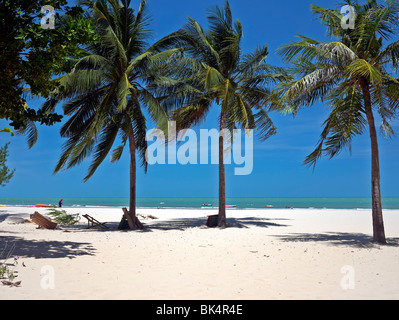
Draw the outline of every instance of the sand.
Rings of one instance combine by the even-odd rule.
[[[232,209],[227,211],[229,227],[222,229],[205,227],[206,216],[217,212],[213,209],[138,209],[139,214],[156,216],[158,219],[141,219],[147,228],[139,231],[116,230],[123,212],[120,208],[65,208],[70,213],[88,214],[107,224],[110,230],[87,229],[85,223],[56,230],[37,229],[37,225],[30,223],[20,223],[22,219],[28,219],[35,210],[46,215],[46,209],[25,207],[2,207],[0,211],[0,262],[13,263],[13,257],[5,261],[8,255],[18,256],[18,264],[12,267],[17,276],[14,281],[22,281],[19,287],[0,286],[0,299],[168,299],[255,300],[278,299],[399,299],[399,210],[387,210],[383,213],[389,245],[381,246],[372,243],[371,211],[367,210],[270,209],[246,210]]]

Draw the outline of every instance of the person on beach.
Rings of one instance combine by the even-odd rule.
[[[61,208],[62,207],[62,203],[63,199],[62,198],[59,202],[59,207]]]

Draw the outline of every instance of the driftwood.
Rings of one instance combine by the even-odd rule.
[[[21,281],[15,282],[15,283],[13,282],[4,280],[3,282],[2,280],[2,284],[7,286],[14,287],[19,287],[21,283]]]
[[[158,217],[156,217],[150,214],[148,215],[138,214],[136,215],[144,219],[158,219]]]
[[[33,222],[46,229],[55,229],[57,225],[57,223],[53,222],[39,213],[38,212],[34,212],[34,213],[31,217],[32,222]]]
[[[137,216],[135,216],[135,221],[133,221],[132,217],[131,217],[127,208],[122,208],[124,216],[127,219],[128,223],[130,229],[134,229],[138,228],[140,229],[144,229],[144,225],[140,222]]]

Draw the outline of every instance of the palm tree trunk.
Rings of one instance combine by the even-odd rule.
[[[218,222],[218,227],[226,227],[225,193],[225,179],[224,156],[224,140],[223,138],[224,130],[226,127],[226,114],[222,112],[221,115],[220,123],[219,146],[219,199]]]
[[[371,176],[372,192],[372,209],[373,231],[373,241],[382,244],[386,244],[386,240],[384,228],[382,209],[381,199],[380,182],[380,176],[379,155],[377,135],[376,131],[374,118],[371,105],[371,100],[370,95],[369,86],[367,82],[362,82],[362,89],[364,97],[365,112],[367,117],[369,129],[371,145],[371,168],[372,172]]]
[[[131,229],[136,229],[136,159],[135,155],[136,149],[135,140],[132,126],[130,126],[129,131],[128,138],[129,142],[130,160],[130,194],[129,211],[129,215],[132,222],[133,222],[131,226],[129,223]]]

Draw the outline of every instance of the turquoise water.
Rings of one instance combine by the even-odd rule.
[[[243,209],[266,208],[284,208],[288,207],[299,208],[310,208],[349,209],[371,209],[371,198],[363,197],[344,197],[294,198],[253,198],[248,197],[244,198],[226,198],[226,205],[234,205],[238,208]],[[153,198],[137,198],[137,207],[146,208],[200,208],[205,204],[212,204],[212,207],[218,207],[218,198],[169,198],[155,197]],[[129,205],[129,198],[63,198],[63,207],[121,207]],[[45,204],[58,205],[59,198],[0,198],[0,205],[4,205],[19,206],[17,205],[29,206],[37,204]],[[399,209],[399,197],[386,197],[381,200],[384,209]]]

